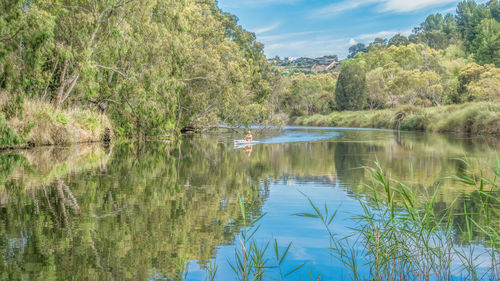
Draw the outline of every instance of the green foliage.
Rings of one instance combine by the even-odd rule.
[[[366,102],[365,86],[366,78],[366,74],[363,63],[356,60],[347,60],[342,62],[341,71],[338,80],[335,92],[335,98],[337,109],[342,110],[353,110],[362,109]]]
[[[498,67],[500,67],[500,22],[494,19],[484,19],[477,28],[479,31],[479,33],[472,43],[476,49],[475,57],[476,61],[480,64],[494,64]]]
[[[64,114],[60,112],[61,113],[57,113],[56,117],[56,121],[63,125],[67,125],[68,124],[68,120]]]
[[[32,145],[51,145],[88,142],[97,142],[103,140],[107,129],[112,130],[112,126],[108,117],[92,110],[76,109],[67,110],[57,109],[51,104],[27,100],[24,104],[24,113],[22,119],[12,117],[9,121],[4,119],[0,122],[7,133],[1,135],[0,138],[8,140],[0,142],[0,148],[7,146],[20,145],[25,145],[27,142]]]
[[[444,18],[440,13],[429,15],[423,23],[418,27],[414,29],[414,34],[409,36],[409,40],[415,43],[423,43],[434,49],[444,49],[458,40],[459,36],[457,25],[454,17],[451,14],[447,14]]]
[[[47,1],[43,0],[26,1],[10,0],[0,6],[0,109],[6,119],[24,119],[26,100],[38,99],[51,104],[56,108],[89,108],[110,116],[116,134],[123,136],[168,136],[176,133],[186,126],[202,130],[220,124],[242,125],[283,123],[287,115],[292,117],[319,113],[328,114],[334,109],[351,110],[392,108],[405,105],[427,107],[472,101],[496,101],[498,97],[498,71],[486,65],[500,65],[500,29],[498,0],[482,4],[467,0],[457,4],[457,15],[431,14],[408,38],[399,34],[390,39],[376,38],[369,46],[359,43],[349,48],[349,59],[343,62],[339,79],[333,74],[308,74],[280,73],[270,67],[263,53],[263,45],[256,41],[256,36],[239,25],[236,17],[220,10],[214,0],[201,2],[193,0],[142,1],[136,0],[97,1],[82,0],[76,5],[70,0]],[[57,122],[63,125],[72,121],[56,118]]]
[[[327,74],[296,74],[290,77],[286,77],[282,78],[284,83],[282,92],[276,92],[276,97],[279,101],[279,110],[290,114],[291,117],[321,113],[319,114],[329,114],[335,107],[335,100],[334,95],[337,81],[338,73],[329,73]]]
[[[483,19],[487,18],[491,16],[489,9],[484,5],[478,5],[475,1],[469,0],[464,0],[458,4],[457,9],[457,17],[456,15],[457,26],[462,38],[465,42],[466,47],[470,52],[474,52],[475,50],[473,42],[479,33],[478,27]]]
[[[407,37],[400,34],[395,34],[388,42],[388,46],[399,46],[408,45],[409,43],[409,41]]]
[[[118,133],[128,136],[137,134],[153,136],[172,134],[186,126],[202,127],[222,123],[236,124],[264,123],[271,119],[272,108],[268,103],[272,87],[268,80],[270,68],[263,54],[263,45],[257,42],[254,34],[246,31],[237,22],[237,18],[221,11],[214,0],[202,2],[192,0],[144,1],[133,0],[97,1],[81,0],[76,6],[74,1],[64,0],[52,1],[36,0],[32,1],[10,1],[0,6],[0,91],[8,95],[8,102],[1,109],[8,119],[22,116],[23,98],[36,98],[53,104],[56,108],[73,106],[98,109],[111,117]],[[266,114],[251,114],[255,109]]]
[[[500,70],[492,65],[481,66],[474,63],[472,63],[465,66],[459,73],[458,78],[459,84],[458,91],[463,102],[464,101],[500,101],[500,94],[498,90],[500,86]]]
[[[4,113],[6,118],[9,119],[15,117],[23,116],[22,115],[24,108],[23,107],[24,99],[22,95],[16,95],[11,98],[7,100],[1,108],[0,112]]]
[[[355,57],[354,62],[348,59],[342,63],[342,69],[336,89],[336,106],[338,110],[353,110],[394,108],[407,105],[411,106],[428,107],[476,101],[486,101],[495,102],[499,100],[500,77],[498,70],[500,54],[500,24],[497,17],[500,5],[497,1],[490,1],[485,4],[478,4],[474,1],[468,0],[458,4],[456,16],[451,15],[431,14],[426,19],[408,38],[399,34],[388,40],[377,38],[366,48],[362,43],[351,47],[349,58]],[[421,129],[432,126],[426,118],[412,118],[413,121],[408,123],[406,128]],[[353,62],[362,65],[367,79],[355,79],[364,75],[354,75],[349,65]],[[316,123],[328,124],[329,117],[314,117]],[[292,115],[307,115],[311,112],[289,112]]]
[[[367,52],[368,50],[364,43],[358,43],[350,47],[349,48],[349,53],[348,58],[354,58],[355,55],[360,52]]]
[[[353,110],[393,108],[405,105],[427,107],[475,101],[498,101],[499,78],[497,68],[488,65],[494,64],[498,67],[500,55],[500,24],[496,19],[499,5],[497,1],[491,1],[487,4],[478,4],[473,1],[464,1],[458,4],[456,17],[452,15],[431,14],[408,38],[399,34],[388,40],[377,38],[367,48],[362,44],[353,45],[349,50],[349,58],[355,57],[355,60],[344,60],[337,84],[335,97],[337,110]],[[408,124],[408,128],[423,128],[427,119],[417,118]],[[292,116],[308,115],[312,112],[289,110]],[[319,118],[323,124],[327,118]],[[363,66],[355,69],[355,65]],[[471,63],[474,59],[478,64]],[[366,80],[364,76],[363,71],[366,72]]]
[[[3,114],[0,114],[0,148],[5,147],[13,147],[25,144],[26,141],[20,136],[14,132],[14,130],[7,125],[4,117]]]

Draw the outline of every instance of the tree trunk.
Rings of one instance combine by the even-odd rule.
[[[65,87],[66,79],[66,74],[69,61],[68,59],[65,59],[64,62],[60,77],[60,81],[58,89],[56,93],[55,104],[56,108],[58,108],[60,104],[60,102],[63,96]]]

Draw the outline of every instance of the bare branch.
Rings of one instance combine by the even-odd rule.
[[[131,78],[121,71],[114,68],[101,65],[95,64],[94,67],[100,68],[112,71],[119,74],[120,75],[127,80],[132,80]]]

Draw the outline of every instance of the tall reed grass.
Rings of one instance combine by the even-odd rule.
[[[305,264],[299,266],[285,272],[283,266],[286,260],[286,257],[293,243],[289,243],[285,250],[281,252],[276,239],[260,244],[254,239],[254,235],[256,234],[260,227],[258,223],[264,215],[250,221],[246,218],[245,203],[241,198],[240,205],[243,219],[248,225],[247,229],[243,231],[238,237],[237,245],[235,249],[235,260],[229,264],[235,275],[234,280],[242,281],[285,280],[295,272],[302,268]],[[207,276],[214,278],[213,270],[209,270]]]
[[[351,127],[392,129],[413,131],[446,132],[460,133],[477,135],[481,134],[500,135],[500,104],[491,102],[483,102],[481,103],[467,103],[459,105],[450,105],[446,106],[425,108],[410,106],[404,106],[399,108],[369,111],[354,111],[334,112],[328,115],[316,115],[300,117],[293,121],[296,125],[317,126]]]
[[[338,237],[330,226],[336,214],[329,215],[327,207],[322,211],[308,198],[310,204],[315,211],[298,215],[321,219],[330,237],[331,245],[329,249],[334,257],[344,266],[348,280],[444,280],[500,280],[500,264],[498,248],[500,250],[500,227],[498,223],[500,219],[500,186],[498,182],[500,175],[500,161],[491,167],[493,178],[484,178],[483,173],[475,174],[468,169],[453,178],[459,182],[475,187],[480,195],[480,209],[473,213],[468,211],[465,202],[462,213],[455,213],[453,205],[444,210],[436,211],[436,197],[438,190],[424,196],[415,194],[413,187],[388,177],[377,162],[374,168],[367,167],[373,180],[368,186],[372,193],[369,200],[359,200],[364,213],[353,218],[357,222],[352,234],[346,237]],[[475,245],[473,234],[477,231],[481,232],[486,239],[482,242],[484,247]],[[465,220],[465,227],[457,230],[453,223],[453,218],[458,216]],[[467,237],[467,246],[456,245],[454,238],[459,234]],[[466,159],[462,159],[467,167],[471,167],[470,162]],[[487,256],[488,264],[480,263],[479,259],[484,261]],[[369,275],[361,272],[369,267]]]
[[[445,209],[438,209],[436,199],[440,189],[435,189],[427,194],[417,194],[413,186],[389,177],[377,161],[373,167],[364,167],[371,175],[371,183],[367,185],[372,192],[367,197],[358,199],[362,209],[362,213],[351,218],[357,222],[349,235],[341,237],[336,234],[332,226],[338,211],[329,209],[326,203],[322,208],[305,195],[312,209],[310,213],[299,213],[294,215],[320,220],[329,236],[330,246],[326,249],[345,269],[343,280],[359,281],[406,280],[424,281],[433,280],[439,281],[460,280],[500,280],[500,182],[500,160],[489,167],[490,171],[473,173],[476,170],[467,158],[462,158],[465,170],[450,178],[459,183],[473,187],[479,195],[479,209],[470,210],[465,202],[463,208],[455,202]],[[292,242],[284,251],[280,251],[276,239],[259,245],[254,238],[259,229],[260,217],[248,223],[248,227],[237,239],[234,260],[230,265],[234,273],[234,280],[244,281],[263,280],[295,280],[292,274],[297,271],[306,269],[305,263],[285,273],[282,269]],[[207,272],[207,280],[216,280],[216,267],[210,266]],[[458,218],[465,220],[464,227],[457,227],[453,222]],[[465,237],[466,243],[461,244],[455,242],[458,236]],[[245,204],[241,200],[241,207],[244,220],[248,220],[245,216]],[[310,280],[322,280],[321,275],[313,277],[311,268]],[[478,231],[483,239],[479,242],[474,238]]]

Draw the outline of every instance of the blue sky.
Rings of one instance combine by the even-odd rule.
[[[236,15],[240,20],[240,24],[246,29],[256,33],[258,41],[265,43],[265,56],[272,57],[278,55],[282,57],[314,57],[337,54],[341,59],[347,56],[349,46],[358,42],[367,43],[373,41],[375,37],[389,38],[398,33],[409,35],[414,27],[419,25],[431,13],[454,13],[458,1],[454,0],[219,0],[219,7]]]

